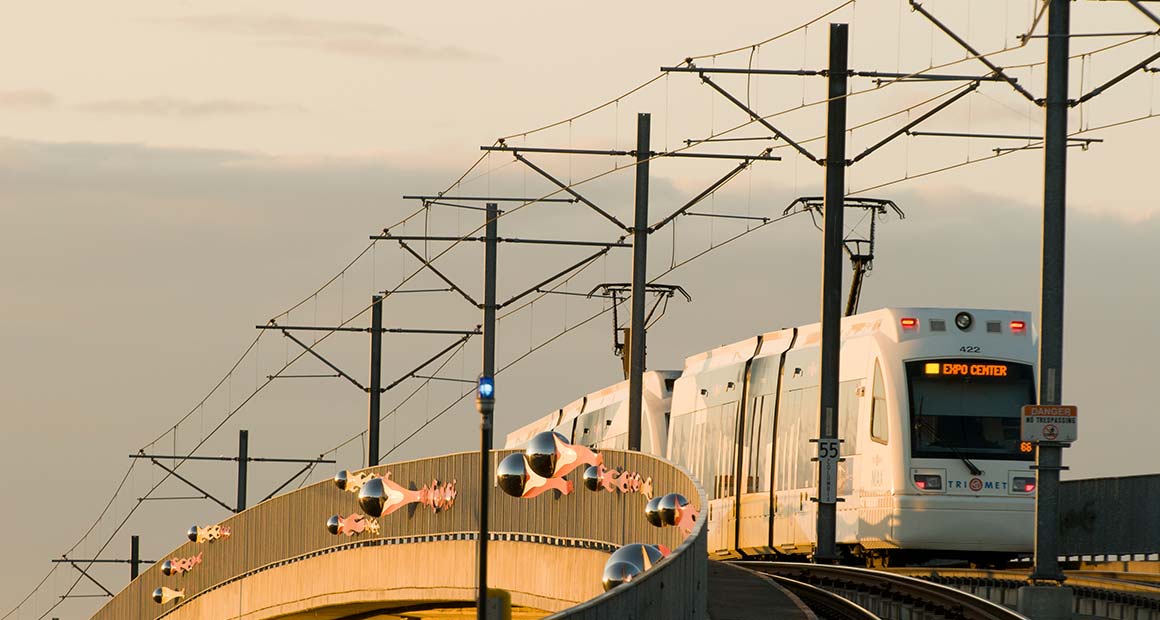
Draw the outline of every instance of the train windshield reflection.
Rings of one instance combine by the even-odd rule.
[[[1008,371],[1000,375],[979,376],[968,374],[934,374],[930,372],[930,362],[912,362],[907,365],[910,388],[912,454],[916,457],[1031,460],[1034,455],[1020,450],[1020,408],[1033,401],[1034,395],[1030,366],[1002,363]]]

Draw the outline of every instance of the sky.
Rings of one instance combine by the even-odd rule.
[[[160,469],[126,457],[143,449],[155,453],[234,454],[239,429],[249,429],[251,456],[337,459],[310,472],[309,482],[361,464],[366,395],[339,378],[269,379],[300,351],[278,333],[253,329],[274,317],[283,325],[367,325],[365,308],[373,291],[445,287],[394,244],[367,239],[387,226],[396,234],[468,234],[483,221],[478,211],[439,207],[400,223],[419,206],[402,194],[547,196],[554,187],[503,152],[481,158],[480,148],[506,136],[510,145],[632,149],[637,112],[651,113],[653,150],[676,150],[689,139],[769,136],[693,75],[675,73],[616,99],[688,57],[741,48],[735,53],[693,60],[704,67],[822,68],[828,21],[850,23],[852,69],[982,75],[985,69],[898,1],[864,0],[758,48],[749,46],[799,26],[841,3],[735,3],[720,11],[696,4],[592,3],[568,10],[536,4],[398,6],[375,2],[121,2],[114,5],[2,2],[0,88],[0,324],[0,467],[11,473],[0,481],[0,616],[18,605],[66,550],[73,557],[124,557],[130,534],[140,534],[146,559],[162,559],[192,523],[217,523],[228,513],[207,500],[136,501],[163,479]],[[1149,185],[1160,118],[1103,127],[1152,115],[1160,74],[1138,72],[1071,114],[1070,130],[1104,141],[1070,149],[1063,400],[1081,407],[1080,439],[1065,455],[1069,478],[1158,473],[1148,437],[1160,429],[1146,391],[1160,338],[1153,322],[1160,206]],[[996,146],[1034,146],[1034,141],[903,136],[848,169],[848,193],[893,199],[907,214],[879,221],[876,266],[864,286],[862,309],[904,305],[1038,309],[1043,151],[1030,149],[993,157]],[[821,237],[803,215],[757,227],[760,221],[686,216],[651,237],[649,275],[689,289],[694,301],[673,300],[649,334],[649,367],[681,368],[684,357],[764,331],[817,321]],[[553,295],[525,297],[502,312],[498,333],[500,367],[496,437],[620,377],[606,301]],[[382,449],[388,461],[475,448],[478,419],[459,382],[408,380],[385,395]],[[755,153],[770,145],[782,162],[757,162],[694,211],[775,219],[795,197],[821,193],[822,170],[776,141],[750,140],[702,144],[701,152]],[[1043,93],[1043,58],[1042,38],[1020,48],[1017,36],[1034,21],[1034,2],[930,2],[925,5],[984,52],[1012,47],[995,58],[1029,89]],[[713,77],[816,155],[823,153],[825,82],[818,77]],[[960,89],[958,83],[875,83],[851,80],[849,154],[856,155]],[[922,125],[922,130],[1033,135],[1041,130],[1042,111],[1004,84],[988,83]],[[631,217],[632,171],[621,158],[542,155],[532,159],[619,218]],[[623,233],[581,205],[547,203],[506,209],[500,235],[610,240]],[[1155,35],[1083,56],[1131,37],[1076,40],[1071,67],[1073,98],[1159,49]],[[658,159],[651,164],[651,213],[669,213],[735,166],[731,161]],[[480,322],[478,311],[452,293],[392,295],[384,311],[390,326],[467,329]],[[498,296],[508,299],[588,254],[584,248],[533,248],[502,246]],[[1073,32],[1155,30],[1155,26],[1124,3],[1073,3]],[[388,335],[383,374],[392,381],[452,342],[445,337]],[[582,295],[599,283],[628,279],[629,254],[614,248],[559,289]],[[365,334],[327,336],[317,349],[362,382],[368,372]],[[479,245],[461,245],[439,258],[440,270],[478,296]],[[67,567],[55,571],[11,618],[39,618],[77,578]],[[204,462],[180,469],[229,504],[233,500],[233,463]],[[254,464],[249,503],[256,502],[296,473],[294,465]],[[478,374],[479,339],[472,339],[434,375],[468,380]],[[87,618],[100,599],[69,599],[51,612],[54,618]],[[100,566],[93,573],[114,592],[126,583],[125,566]],[[305,357],[284,374],[321,374],[328,370]],[[188,496],[192,492],[170,479],[150,497]],[[611,101],[595,112],[533,132]],[[416,249],[437,255],[446,244]],[[850,228],[867,223],[851,211]]]

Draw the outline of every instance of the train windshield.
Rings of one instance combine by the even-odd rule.
[[[914,457],[984,459],[1033,460],[1034,454],[1030,445],[1020,441],[1020,410],[1023,405],[1035,402],[1032,369],[1029,365],[976,359],[948,360],[911,361],[906,364],[910,395],[912,452]]]

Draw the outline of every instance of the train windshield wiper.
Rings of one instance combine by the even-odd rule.
[[[984,472],[955,448],[952,444],[941,437],[933,427],[924,421],[922,416],[924,398],[920,398],[917,414],[918,420],[916,426],[929,432],[933,438],[947,448],[966,465],[971,474],[975,476],[981,476]]]

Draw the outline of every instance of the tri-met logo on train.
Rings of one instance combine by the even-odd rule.
[[[947,489],[968,489],[974,492],[978,492],[985,489],[990,490],[1007,490],[1008,486],[1008,482],[1004,481],[985,481],[976,477],[972,477],[969,481],[952,479],[948,480]]]

